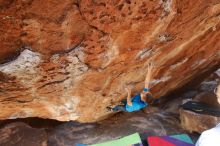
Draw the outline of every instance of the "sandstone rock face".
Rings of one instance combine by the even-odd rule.
[[[206,130],[208,130],[216,126],[220,121],[220,117],[211,116],[211,115],[200,114],[187,110],[180,109],[180,114],[181,124],[184,129],[189,131],[192,132],[196,132],[201,133]]]
[[[138,132],[144,144],[147,145],[146,138],[153,135],[173,135],[179,133],[183,133],[187,132],[182,129],[178,119],[178,115],[168,113],[163,111],[159,111],[154,113],[146,114],[142,112],[119,114],[110,118],[99,123],[86,123],[67,122],[64,124],[58,126],[49,133],[48,140],[48,146],[52,146],[56,145],[63,146],[70,146],[76,143],[91,144],[100,143],[116,139],[123,137],[132,133]],[[191,137],[196,140],[199,137],[195,137],[190,134],[190,138]]]
[[[99,143],[116,139],[138,132],[139,133],[143,143],[147,146],[146,137],[154,135],[172,135],[180,133],[186,133],[182,128],[178,119],[178,115],[169,113],[163,110],[162,111],[158,109],[158,112],[151,113],[146,115],[144,112],[128,113],[121,113],[111,117],[98,123],[80,123],[71,121],[67,122],[60,122],[52,120],[36,118],[30,118],[11,120],[0,121],[0,135],[1,133],[0,142],[0,146],[75,146],[76,143],[80,143],[89,144]],[[198,135],[187,133],[191,137],[195,142],[198,138]]]
[[[0,145],[3,146],[7,145],[8,146],[22,145],[23,146],[47,146],[47,134],[44,129],[38,129],[32,128],[26,124],[24,123],[18,122],[16,123],[12,123],[7,125],[0,129],[1,138],[0,139]]]
[[[81,122],[87,122],[96,121],[107,117],[110,113],[106,111],[106,106],[119,103],[119,97],[125,96],[124,85],[132,85],[134,92],[142,91],[143,83],[146,72],[146,66],[149,61],[153,61],[156,65],[151,86],[155,99],[169,92],[181,87],[199,75],[213,70],[219,66],[220,56],[220,16],[220,0],[200,0],[196,1],[188,0],[94,0],[24,0],[0,0],[0,28],[1,32],[0,55],[0,119],[9,119],[29,117],[40,117],[61,120],[59,121],[77,120]]]

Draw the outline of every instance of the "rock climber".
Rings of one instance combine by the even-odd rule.
[[[139,110],[144,108],[148,106],[148,104],[152,102],[153,101],[152,94],[150,92],[150,88],[149,88],[152,75],[152,73],[154,66],[152,63],[149,63],[147,68],[147,72],[145,80],[145,84],[144,88],[142,92],[138,94],[133,97],[131,97],[131,89],[127,87],[128,88],[125,88],[127,92],[127,100],[123,102],[122,101],[123,105],[118,105],[113,108],[109,107],[107,107],[108,110],[117,112],[118,111],[130,112],[139,111]]]

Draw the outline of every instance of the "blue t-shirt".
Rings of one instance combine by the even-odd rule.
[[[126,105],[125,109],[126,107],[126,111],[131,112],[137,111],[141,109],[146,107],[147,105],[147,103],[142,101],[140,95],[141,94],[138,94],[132,98],[131,103],[132,101],[132,106],[129,106],[127,103]]]

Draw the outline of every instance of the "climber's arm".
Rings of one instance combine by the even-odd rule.
[[[218,85],[217,89],[216,87],[216,92],[215,92],[217,96],[217,99],[220,105],[220,85]]]
[[[147,72],[145,80],[145,88],[148,89],[149,89],[150,85],[150,81],[151,81],[153,66],[154,67],[152,63],[149,63],[147,68]]]
[[[128,92],[127,99],[127,104],[130,106],[132,106],[131,97],[131,89],[130,88],[126,88],[127,94]]]

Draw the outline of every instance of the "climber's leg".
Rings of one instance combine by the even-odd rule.
[[[106,108],[110,111],[116,112],[121,111],[126,112],[125,106],[118,105],[118,106],[113,107],[115,108],[108,107]]]
[[[121,104],[122,105],[126,105],[127,101],[128,100],[124,99],[120,102]]]
[[[126,110],[125,106],[121,106],[119,105],[115,107],[114,106],[113,111],[122,111],[126,112]]]

